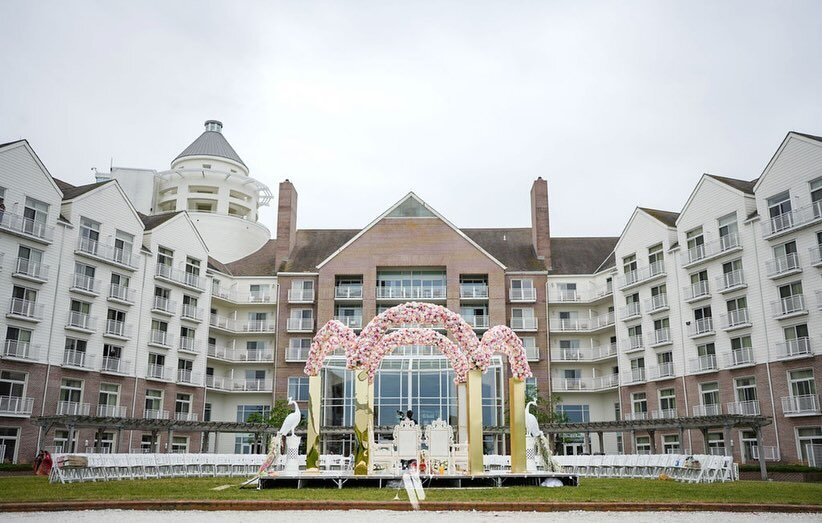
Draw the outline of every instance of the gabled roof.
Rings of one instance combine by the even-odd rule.
[[[73,185],[60,179],[54,178],[54,181],[63,193],[63,201],[72,200],[93,190],[101,186],[111,182],[111,180],[89,184],[78,186]]]
[[[329,257],[357,235],[360,231],[356,229],[338,229],[336,230],[297,230],[295,246],[286,264],[277,270],[284,272],[313,272],[317,270],[318,264]]]
[[[421,207],[425,210],[424,214],[415,214],[422,219],[426,219],[435,218],[439,219],[495,263],[505,270],[506,266],[496,258],[490,254],[478,244],[435,210],[429,206],[419,197],[413,191],[409,193],[351,238],[343,245],[327,257],[317,264],[316,268],[319,269],[352,243],[372,228],[383,219],[392,215],[394,211],[406,207]],[[415,202],[409,202],[412,198]],[[415,204],[410,206],[409,203]]]
[[[62,195],[62,191],[57,184],[54,178],[29,143],[27,139],[21,139],[1,144],[0,145],[0,149],[19,145],[23,145],[38,166],[45,175],[48,181],[58,194]]]
[[[225,158],[246,166],[242,160],[220,131],[212,130],[206,130],[193,142],[180,153],[175,159],[194,156],[209,156]]]
[[[794,132],[792,133],[803,137],[822,142],[822,137],[804,133]]]
[[[518,271],[546,271],[545,262],[538,258],[532,244],[532,234],[530,228],[499,228],[497,229],[461,229],[465,234],[497,260],[503,263],[507,270]]]
[[[758,179],[756,179],[749,181],[719,176],[705,173],[706,176],[725,184],[746,194],[753,195],[754,193],[753,189]]]
[[[256,251],[242,258],[226,264],[221,264],[228,272],[228,274],[235,276],[275,276],[277,271],[276,260],[276,240],[270,239],[261,247]]]
[[[802,141],[809,140],[816,142],[822,142],[822,137],[814,135],[792,131],[789,131],[763,170],[761,175],[757,178],[754,190],[756,190],[772,167],[774,163],[791,139],[798,136]],[[812,144],[816,146],[820,144]]]
[[[556,237],[551,239],[551,249],[552,267],[551,274],[563,275],[580,274],[594,274],[609,267],[607,261],[612,255],[619,237]]]
[[[669,227],[675,227],[676,221],[679,216],[679,213],[668,211],[661,210],[642,207],[638,207],[639,210],[641,210],[647,214],[665,225]]]
[[[149,231],[168,221],[184,211],[175,211],[154,215],[146,215],[142,213],[138,213],[138,214],[144,225],[145,231]]]

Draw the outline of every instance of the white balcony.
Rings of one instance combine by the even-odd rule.
[[[187,304],[183,304],[181,311],[181,317],[187,320],[199,322],[202,321],[203,315],[203,310],[192,305]]]
[[[620,316],[623,321],[628,321],[637,318],[641,316],[641,307],[639,302],[635,302],[629,303],[626,306],[621,308],[620,312]]]
[[[786,416],[795,416],[818,415],[822,414],[820,410],[820,403],[818,395],[801,395],[797,396],[781,397],[783,413]]]
[[[577,378],[566,378],[559,376],[553,376],[551,381],[552,389],[556,391],[569,392],[579,391],[590,392],[600,391],[618,387],[618,379],[617,375],[608,375],[604,376]]]
[[[772,306],[773,316],[778,319],[782,319],[808,313],[805,304],[804,295],[800,294],[796,294],[788,297],[785,297],[776,302],[772,302]]]
[[[206,376],[206,387],[212,389],[233,392],[271,392],[272,388],[272,380],[268,379],[255,380],[235,379],[213,376]]]
[[[630,412],[623,414],[623,420],[628,421],[641,421],[649,419],[648,412],[639,411],[637,412]]]
[[[174,268],[170,266],[162,264],[156,264],[155,277],[179,285],[199,291],[205,290],[205,279],[197,274],[192,273]]]
[[[517,289],[511,288],[509,290],[509,302],[536,302],[536,289],[532,287],[530,288],[521,288]]]
[[[734,270],[716,278],[716,285],[718,293],[724,293],[743,288],[747,285],[745,279],[743,270]]]
[[[15,261],[15,267],[13,271],[13,276],[24,279],[40,283],[48,281],[49,266],[24,258],[17,258]]]
[[[287,330],[290,332],[309,332],[313,331],[314,327],[314,318],[296,318],[292,317],[287,319]]]
[[[594,361],[616,357],[617,351],[616,344],[610,344],[601,347],[571,348],[556,348],[552,349],[552,361]]]
[[[460,284],[460,299],[479,299],[483,300],[489,297],[487,285],[479,284]]]
[[[513,330],[530,331],[536,331],[538,328],[538,319],[535,317],[512,317],[510,320],[510,325]]]
[[[726,315],[722,315],[723,330],[729,330],[751,326],[747,308],[743,308],[730,311]]]
[[[789,254],[766,261],[766,272],[769,278],[775,279],[798,273],[802,271],[799,255],[796,253],[789,253]]]
[[[708,280],[703,280],[691,284],[683,289],[684,300],[688,302],[696,301],[710,297],[710,290]]]
[[[67,401],[59,401],[57,407],[56,415],[88,416],[90,413],[90,403],[83,403]]]
[[[133,304],[136,298],[136,290],[127,287],[111,283],[109,289],[109,293],[108,297],[110,300],[120,302],[126,304]]]
[[[621,278],[621,283],[620,288],[624,289],[661,277],[665,275],[665,268],[664,261],[658,261],[652,263],[647,266],[623,274]]]
[[[668,344],[672,343],[670,331],[669,327],[662,327],[664,328],[657,329],[651,334],[649,342],[651,346],[659,346]]]
[[[652,411],[652,419],[673,419],[677,417],[677,413],[676,409],[661,409]]]
[[[53,239],[54,227],[10,212],[5,212],[0,217],[0,229],[4,229],[17,235],[32,239],[41,243],[50,243]]]
[[[575,289],[555,289],[550,291],[548,296],[550,303],[573,303],[583,301],[579,292]]]
[[[701,336],[706,336],[714,333],[713,319],[710,317],[706,317],[694,321],[689,327],[689,336],[693,338]]]
[[[97,417],[122,418],[126,417],[127,410],[125,406],[113,405],[98,405],[97,410]]]
[[[29,416],[33,413],[34,398],[28,397],[6,396],[0,396],[0,416]]]
[[[709,404],[695,405],[692,407],[693,411],[693,416],[696,417],[717,416],[722,415],[722,409],[721,404]]]
[[[310,348],[295,343],[288,346],[286,354],[286,361],[306,361]],[[293,340],[294,342],[298,342],[300,340]]]
[[[17,298],[12,298],[9,303],[7,317],[12,317],[30,321],[40,321],[43,317],[43,306],[38,304],[34,301]]]
[[[462,317],[473,329],[482,330],[488,328],[490,323],[489,316],[485,315],[467,315]]]
[[[208,356],[214,358],[232,362],[243,363],[269,362],[273,361],[273,351],[267,348],[255,350],[238,349],[213,345],[208,345]]]
[[[363,285],[342,285],[335,287],[335,299],[342,300],[362,300],[363,296]]]
[[[752,347],[742,347],[726,354],[726,367],[736,367],[750,365],[755,363],[754,355]]]
[[[732,402],[726,404],[726,410],[728,415],[735,415],[756,416],[760,415],[760,406],[757,400],[750,401]]]
[[[66,328],[88,332],[93,332],[96,328],[96,324],[97,320],[96,317],[92,317],[86,313],[75,311],[70,311],[66,325]]]
[[[179,340],[179,344],[178,349],[180,351],[192,353],[197,353],[200,351],[200,347],[198,346],[194,337],[186,336],[181,336]]]
[[[538,361],[540,358],[540,348],[535,345],[524,345],[524,349],[526,354],[526,359],[529,361]]]
[[[230,318],[222,316],[215,314],[210,314],[209,326],[226,331],[230,331],[232,332],[235,330],[234,325],[234,321]]]
[[[83,351],[70,350],[64,350],[63,366],[67,366],[84,369],[92,369],[94,356],[90,355]]]
[[[130,362],[122,360],[121,358],[107,357],[102,357],[101,372],[117,374],[129,374],[131,366]]]
[[[295,289],[293,288],[288,290],[288,299],[289,303],[313,303],[315,295],[314,289]]]
[[[199,375],[195,373],[188,369],[177,368],[177,381],[178,383],[194,385],[195,384],[199,384]]]
[[[10,339],[6,339],[3,345],[3,357],[27,360],[36,360],[38,356],[36,348],[29,342]]]
[[[166,410],[146,409],[144,412],[144,419],[155,420],[169,420],[169,412]]]
[[[195,422],[199,420],[197,413],[191,412],[175,412],[175,420],[180,421],[186,421]]]
[[[740,248],[739,238],[737,234],[728,234],[716,240],[692,247],[682,256],[683,267],[687,267],[716,258],[728,253],[738,251]]]
[[[104,244],[97,241],[81,237],[78,241],[76,252],[97,259],[125,268],[132,270],[137,269],[137,258],[131,251],[115,247],[114,245]]]
[[[122,321],[107,319],[106,324],[105,335],[118,338],[127,339],[131,337],[131,326]]]
[[[274,301],[274,297],[271,293],[262,291],[252,291],[246,295],[241,297],[245,302],[250,303],[270,303]]]
[[[776,355],[777,359],[788,359],[813,355],[812,345],[809,337],[801,337],[800,338],[790,339],[776,344],[777,353]]]
[[[596,330],[606,328],[615,325],[615,312],[612,311],[593,318],[591,328],[591,330]]]
[[[787,233],[817,222],[822,216],[822,202],[816,202],[805,207],[789,211],[783,214],[763,220],[763,237],[767,239],[773,238]]]
[[[352,329],[361,329],[362,327],[363,320],[362,316],[335,316],[334,319],[342,323],[348,327]]]
[[[83,274],[75,273],[72,277],[72,282],[70,290],[81,294],[98,295],[100,291],[100,280],[91,277]]]
[[[167,381],[172,381],[172,369],[166,367],[162,365],[150,364],[147,367],[146,378],[151,379]]]
[[[153,301],[152,311],[162,313],[170,316],[175,314],[176,306],[176,302],[170,300],[164,297],[160,296],[154,296]]]
[[[586,318],[551,318],[549,321],[549,327],[552,332],[586,332],[590,330],[591,326],[590,320]],[[512,318],[512,328],[517,329],[518,327],[514,327],[513,323],[516,318]],[[524,331],[527,327],[519,327]],[[531,318],[522,318],[526,320]],[[536,325],[532,328],[536,329]]]
[[[409,287],[377,287],[376,298],[383,300],[404,300],[408,299],[431,300],[446,300],[446,286],[419,287],[411,286]]]
[[[822,265],[822,245],[818,245],[809,249],[809,254],[812,266],[818,266]]]
[[[643,350],[645,346],[643,338],[641,335],[633,335],[635,336],[630,336],[626,339],[622,341],[621,345],[624,347],[623,352],[629,352]]]
[[[647,313],[651,314],[665,310],[668,310],[669,307],[667,298],[667,294],[664,293],[653,296],[650,298],[645,300],[645,308]]]
[[[166,331],[153,329],[150,333],[149,344],[154,346],[158,346],[164,348],[171,348],[173,345],[174,336]]]
[[[714,354],[706,354],[690,360],[689,365],[691,372],[695,373],[704,372],[708,372],[718,370],[716,355]]]
[[[646,375],[644,367],[638,367],[631,370],[623,374],[623,379],[626,384],[642,382],[646,381]]]
[[[662,363],[655,367],[648,368],[648,379],[653,380],[670,378],[674,377],[674,365],[670,362]]]
[[[211,295],[216,298],[238,304],[263,303],[271,303],[276,301],[276,297],[267,291],[254,291],[246,294],[240,293],[232,288],[224,288],[218,285],[213,285],[211,291]]]

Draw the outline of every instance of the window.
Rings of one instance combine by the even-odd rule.
[[[238,405],[237,408],[236,420],[238,423],[247,422],[251,414],[258,414],[267,419],[270,415],[270,406],[266,405]]]
[[[536,298],[536,294],[532,279],[512,279],[510,282],[510,301],[516,301],[533,300]]]
[[[647,411],[647,400],[646,393],[642,392],[638,392],[631,395],[632,409],[633,414],[641,414],[640,419],[644,419],[644,416]]]
[[[791,396],[795,397],[800,396],[810,397],[816,394],[816,391],[813,370],[809,369],[804,369],[800,370],[788,371],[788,379],[790,387]]]
[[[651,444],[649,436],[636,436],[635,439],[636,454],[651,454]]]
[[[123,231],[117,230],[116,229],[114,247],[114,258],[117,262],[130,264],[131,260],[131,256],[133,251],[133,246],[134,236]]]
[[[312,341],[311,338],[291,338],[289,341],[288,353],[287,354],[287,359],[292,360],[306,360]]]
[[[583,405],[556,405],[557,413],[565,415],[568,422],[571,423],[586,423],[590,421],[589,405],[585,404]]]
[[[59,401],[62,402],[72,403],[76,404],[82,402],[83,386],[83,381],[64,378],[61,382]],[[68,414],[69,412],[63,412]]]
[[[674,370],[672,352],[667,350],[666,352],[661,352],[657,354],[658,371],[659,377],[674,376]]]
[[[704,270],[690,275],[690,279],[691,285],[689,298],[695,298],[709,294],[708,274],[706,270]]]
[[[157,260],[157,264],[167,267],[173,267],[173,250],[163,247],[158,247]]]
[[[166,379],[167,377],[165,367],[165,355],[153,353],[148,353],[148,367],[147,374],[149,378]]]
[[[118,410],[120,387],[118,384],[101,383],[98,398],[98,415],[104,417],[112,417],[118,415]]]
[[[162,410],[162,404],[163,394],[161,390],[147,389],[145,393],[145,405],[146,417],[150,417],[152,413],[156,415]]]
[[[676,416],[676,400],[675,389],[670,388],[668,389],[661,389],[659,392],[659,403],[662,416],[668,418]]]
[[[697,346],[698,360],[698,364],[697,371],[702,371],[716,369],[717,367],[715,344],[712,342],[703,344]]]
[[[722,280],[721,279],[723,289],[727,289],[744,284],[744,276],[741,258],[729,262],[723,263],[722,267],[723,271]]]
[[[189,437],[185,436],[173,436],[171,444],[171,453],[188,453]]]
[[[628,328],[629,342],[629,349],[637,349],[643,347],[642,332],[642,325],[636,325]]]
[[[199,276],[200,272],[200,266],[201,262],[194,258],[189,256],[186,259],[185,273],[197,276]]]
[[[797,437],[797,442],[799,446],[801,455],[803,462],[810,463],[812,458],[817,467],[822,457],[819,453],[822,453],[822,427],[799,427],[796,429]]]
[[[122,347],[109,344],[103,344],[103,358],[101,370],[113,372],[123,372],[126,370],[121,367],[121,357],[123,348]]]
[[[77,300],[71,300],[70,305],[68,324],[70,326],[85,329],[94,329],[90,316],[90,310],[91,304]]]
[[[48,215],[49,205],[34,198],[26,197],[24,210],[23,214],[24,218],[23,228],[26,233],[38,236],[43,236]]]
[[[712,315],[712,311],[710,306],[694,309],[694,316],[695,324],[693,328],[692,334],[699,334],[711,331],[713,330]]]
[[[746,296],[741,297],[729,300],[726,303],[728,313],[726,327],[731,327],[743,325],[750,323],[749,322]]]
[[[680,452],[680,444],[678,435],[663,435],[663,452],[666,454],[676,454]]]
[[[768,274],[772,276],[800,269],[796,243],[795,241],[790,241],[773,247],[774,260],[769,261]]]
[[[66,338],[64,346],[64,364],[77,367],[86,367],[86,357],[87,341],[85,340],[73,338]]]
[[[292,398],[296,401],[307,401],[309,398],[309,381],[308,377],[288,377],[288,396]]]
[[[687,232],[686,235],[688,254],[688,258],[689,262],[697,261],[705,257],[704,238],[702,226]]]
[[[33,358],[37,356],[32,352],[30,343],[32,331],[16,327],[8,326],[6,333],[6,338],[3,350],[3,355],[12,357],[25,358]]]
[[[144,453],[153,453],[158,451],[159,449],[158,441],[154,441],[153,435],[149,434],[144,434],[141,436],[140,447],[140,451]]]
[[[20,245],[18,248],[18,257],[15,268],[15,273],[36,278],[46,279],[47,276],[46,271],[42,264],[43,251]]]
[[[721,409],[719,391],[719,387],[717,382],[700,383],[700,395],[702,400],[702,404],[705,411],[703,415],[717,415],[721,414]]]
[[[654,343],[659,344],[668,342],[671,340],[670,335],[669,318],[662,318],[654,321]]]
[[[754,362],[754,358],[752,349],[751,336],[740,336],[742,337],[731,338],[731,364],[736,365],[749,364]]]
[[[0,397],[21,398],[25,397],[26,385],[26,374],[21,372],[9,371],[4,370],[0,372]],[[18,403],[15,401],[10,401],[9,404]]]
[[[634,273],[637,269],[637,264],[636,255],[632,254],[623,258],[623,273],[627,276],[632,273]]]
[[[192,402],[192,398],[190,394],[185,394],[178,393],[176,396],[175,407],[175,411],[177,419],[188,420],[191,410]]]
[[[767,199],[768,211],[771,222],[771,232],[777,232],[792,226],[791,212],[792,208],[789,192],[786,191]]]
[[[663,247],[662,243],[660,243],[648,248],[649,254],[648,260],[652,275],[653,274],[657,274],[664,270],[663,262],[664,258],[663,251]]]
[[[804,311],[804,301],[802,293],[802,285],[801,280],[777,287],[780,298],[779,309],[775,312],[785,315],[797,312]]]
[[[737,401],[742,402],[753,402],[757,401],[756,381],[754,377],[750,377],[746,378],[741,378],[735,379],[735,390]]]

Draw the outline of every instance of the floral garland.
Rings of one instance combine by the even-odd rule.
[[[318,375],[328,354],[339,348],[343,348],[350,363],[353,354],[356,354],[357,336],[353,330],[338,320],[329,320],[317,333],[313,339],[307,358],[304,373],[309,376],[314,376]]]
[[[527,360],[527,356],[521,340],[510,327],[502,325],[491,327],[483,336],[481,342],[481,347],[489,355],[495,352],[503,354],[507,356],[512,375],[516,378],[523,380],[533,376]]]
[[[466,381],[468,372],[470,368],[469,362],[466,356],[454,342],[436,331],[426,328],[408,328],[395,331],[384,336],[374,347],[371,352],[371,357],[365,367],[368,372],[369,382],[373,382],[374,378],[383,358],[388,355],[398,346],[419,345],[436,346],[449,361],[455,373],[455,383],[462,383]]]

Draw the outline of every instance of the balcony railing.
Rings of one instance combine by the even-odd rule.
[[[149,343],[155,345],[168,348],[172,347],[174,338],[171,334],[166,331],[153,329],[150,333]]]
[[[785,297],[776,302],[772,302],[773,315],[777,318],[790,315],[802,313],[806,312],[804,295],[800,294]]]
[[[308,332],[313,330],[314,326],[314,322],[313,318],[288,318],[287,325],[287,330],[294,332]]]
[[[572,348],[556,348],[552,349],[552,360],[557,361],[595,361],[616,356],[617,352],[616,344],[611,344],[600,347]]]
[[[529,361],[538,361],[540,358],[540,349],[535,345],[524,345],[524,349],[526,354],[526,359]]]
[[[638,284],[656,277],[665,274],[665,268],[664,261],[658,261],[652,263],[647,266],[636,269],[623,274],[620,287],[623,289]]]
[[[5,212],[0,217],[0,228],[44,242],[51,242],[53,238],[54,227],[10,212]]]
[[[655,367],[650,367],[648,370],[648,378],[652,380],[657,379],[669,378],[674,376],[674,366],[672,362],[665,362],[667,363],[662,363]]]
[[[467,315],[462,317],[472,328],[477,329],[487,329],[489,326],[489,316],[485,315]]]
[[[622,341],[622,346],[625,347],[624,351],[629,351],[638,350],[644,348],[644,341],[642,335],[633,335]]]
[[[809,248],[809,253],[811,261],[811,264],[815,266],[822,265],[822,244]]]
[[[63,365],[68,366],[88,369],[92,367],[94,356],[90,355],[83,351],[71,350],[64,350]]]
[[[314,301],[315,294],[314,289],[301,289],[293,288],[288,290],[288,301],[291,303],[310,303]]]
[[[716,240],[689,248],[686,254],[683,255],[682,262],[684,266],[695,264],[699,262],[714,258],[739,247],[739,238],[737,234],[728,234]]]
[[[710,296],[709,284],[707,280],[702,280],[691,284],[683,289],[684,296],[686,301],[696,300]]]
[[[460,284],[460,299],[485,299],[489,297],[488,290],[488,286],[480,284]]]
[[[652,411],[652,419],[672,419],[677,417],[677,411],[674,407],[674,409],[661,409]]]
[[[694,321],[689,327],[689,336],[693,337],[710,334],[714,331],[713,320],[711,317],[706,317]]]
[[[245,349],[238,349],[213,345],[208,345],[208,356],[234,362],[269,362],[273,361],[273,350],[266,348],[253,350]]]
[[[335,316],[334,319],[341,322],[348,327],[352,329],[361,329],[362,327],[363,320],[362,316]]]
[[[343,286],[335,286],[335,299],[344,299],[361,300],[363,297],[363,285],[345,285]]]
[[[822,217],[822,202],[816,202],[805,207],[789,211],[780,215],[771,218],[763,222],[763,236],[767,238],[781,233],[785,233],[812,223]]]
[[[47,281],[49,272],[49,266],[40,263],[29,259],[20,257],[15,260],[15,267],[13,274],[17,276],[21,276],[29,279],[41,281]]]
[[[205,279],[197,274],[192,273],[174,268],[170,266],[162,264],[156,264],[155,276],[172,282],[181,285],[196,289],[201,291],[205,289]]]
[[[549,301],[552,302],[566,303],[571,302],[577,302],[582,301],[582,297],[576,289],[556,289],[549,292]]]
[[[162,365],[150,364],[147,367],[146,377],[149,378],[168,381],[171,381],[171,369]]]
[[[136,291],[127,287],[112,283],[109,288],[109,298],[112,299],[117,300],[128,303],[134,303],[136,296]]]
[[[75,311],[70,311],[67,322],[66,327],[84,330],[88,331],[92,331],[96,329],[96,318],[86,313]]]
[[[178,350],[186,352],[199,352],[199,348],[196,343],[196,339],[194,337],[186,336],[181,336],[179,342],[179,346]]]
[[[212,296],[228,301],[236,303],[269,303],[275,301],[275,296],[268,291],[253,291],[246,294],[242,294],[231,288],[224,288],[218,285],[213,285],[211,291]]]
[[[176,302],[170,300],[162,296],[154,296],[152,310],[162,312],[171,315],[173,315],[176,308]]]
[[[561,391],[595,391],[613,388],[618,386],[618,375],[608,375],[606,376],[575,378],[567,378],[559,376],[553,376],[551,382],[554,390]]]
[[[126,250],[88,238],[82,237],[78,239],[77,251],[127,268],[133,269],[137,268],[136,258],[130,250]]]
[[[645,308],[648,313],[652,313],[668,308],[667,294],[664,293],[653,296],[645,301]]]
[[[175,420],[180,421],[190,421],[195,422],[199,420],[197,413],[191,412],[175,412]]]
[[[549,321],[549,327],[552,332],[584,332],[590,330],[591,324],[588,318],[551,318]],[[512,321],[512,328],[517,329],[513,325],[513,318]]]
[[[739,288],[745,285],[744,271],[740,270],[734,270],[716,278],[716,284],[719,293],[730,291],[730,290]]]
[[[515,330],[525,330],[534,331],[538,329],[538,319],[534,317],[512,317],[510,320],[511,328]]]
[[[729,311],[727,315],[722,315],[723,329],[729,329],[736,328],[749,325],[750,323],[747,307],[735,310]]]
[[[288,361],[306,361],[310,348],[311,347],[307,347],[298,345],[291,345],[287,348],[286,359]]]
[[[715,404],[710,404],[694,405],[692,408],[694,417],[717,416],[722,415],[722,409],[721,404],[717,403]]]
[[[74,273],[72,281],[71,290],[73,290],[82,293],[99,294],[100,288],[100,280],[91,277],[80,273]]]
[[[766,261],[766,272],[769,277],[774,278],[795,273],[801,271],[800,259],[798,253],[790,253],[785,255]]]
[[[0,396],[0,415],[9,416],[29,416],[33,413],[34,398],[28,397],[6,396]]]
[[[17,298],[12,298],[9,303],[8,315],[34,320],[42,320],[43,316],[43,306],[38,304],[34,301]]]
[[[376,299],[411,299],[434,300],[442,300],[446,299],[446,286],[420,287],[415,287],[376,287]]]
[[[198,374],[192,372],[191,370],[187,369],[177,368],[177,382],[187,384],[196,384],[199,380]]]
[[[732,402],[726,404],[726,410],[729,415],[737,415],[756,416],[760,415],[760,406],[758,400],[754,400],[750,401]]]
[[[270,392],[272,389],[272,380],[268,379],[250,380],[225,378],[213,376],[206,376],[206,387],[219,390],[239,392]]]
[[[128,374],[130,371],[130,362],[125,361],[120,358],[108,357],[102,357],[101,371],[119,374]]]
[[[125,406],[113,405],[101,405],[103,404],[97,406],[97,417],[121,418],[125,418],[127,410]]]
[[[781,397],[783,413],[785,415],[820,415],[820,405],[819,396],[815,395],[804,395]]]
[[[805,356],[813,354],[810,338],[806,337],[799,337],[801,338],[789,339],[776,345],[778,359],[784,359]]]
[[[110,319],[106,321],[106,328],[105,333],[106,335],[115,336],[123,338],[131,338],[131,326],[126,324],[124,321],[119,321]]]
[[[726,356],[726,367],[732,367],[754,364],[755,363],[753,349],[752,347],[744,347],[730,351]]]
[[[222,316],[215,314],[210,315],[209,325],[220,329],[225,330],[234,331],[234,323],[232,319],[227,317]]]
[[[642,421],[650,418],[648,412],[639,411],[637,412],[628,412],[623,415],[623,419],[627,421]]]
[[[591,327],[593,329],[599,329],[611,326],[615,324],[615,312],[612,311],[598,316],[593,319]]]
[[[83,403],[67,401],[58,401],[57,410],[56,414],[59,415],[88,416],[90,412],[90,403]]]
[[[37,360],[37,351],[34,346],[32,346],[30,342],[10,339],[6,339],[3,345],[3,356],[8,357],[31,360]]]
[[[691,372],[706,372],[718,369],[716,355],[714,354],[706,354],[690,360],[690,366]]]
[[[625,321],[637,317],[641,315],[641,307],[639,302],[633,302],[628,304],[620,310],[620,315],[622,320]]]
[[[661,345],[671,343],[671,339],[670,330],[668,327],[664,327],[656,330],[652,334],[650,340],[650,345]]]
[[[536,301],[536,289],[532,287],[528,288],[521,288],[517,289],[511,288],[509,290],[509,300],[512,302],[532,302]]]
[[[165,410],[149,409],[144,410],[144,419],[161,420],[165,420],[169,419],[169,411]]]
[[[203,310],[192,305],[186,304],[182,304],[181,314],[182,318],[197,321],[201,321],[203,316]]]
[[[624,374],[624,379],[626,383],[633,383],[642,382],[646,381],[645,367],[640,367],[638,368],[633,368],[628,372]]]

